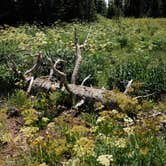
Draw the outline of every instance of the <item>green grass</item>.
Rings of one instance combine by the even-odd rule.
[[[44,57],[48,56],[54,59],[59,58],[66,60],[68,77],[70,78],[74,65],[75,58],[74,39],[74,28],[77,28],[80,43],[82,43],[85,39],[90,27],[92,28],[86,48],[83,54],[83,60],[78,80],[80,83],[88,74],[92,75],[87,84],[90,85],[90,84],[101,87],[111,88],[116,85],[121,89],[123,89],[125,83],[130,80],[140,81],[142,84],[142,92],[148,91],[151,92],[160,92],[165,91],[166,87],[166,46],[166,19],[134,19],[122,18],[118,21],[114,20],[108,20],[100,17],[98,22],[87,24],[74,23],[61,25],[62,24],[56,24],[51,27],[39,27],[26,25],[14,28],[15,27],[6,27],[5,29],[1,29],[0,44],[0,66],[1,70],[0,75],[1,81],[1,85],[10,84],[17,81],[12,72],[4,63],[4,62],[8,61],[7,55],[15,60],[22,71],[31,67],[34,62],[36,55],[39,51],[43,51]],[[48,70],[46,70],[42,73],[48,74]]]
[[[84,106],[78,117],[74,117],[70,114],[63,114],[60,105],[65,107],[69,97],[64,93],[57,92],[53,93],[48,93],[40,92],[34,96],[32,100],[22,89],[9,96],[4,108],[0,110],[0,127],[3,132],[0,138],[0,150],[4,148],[1,143],[11,141],[4,139],[4,135],[11,132],[3,125],[9,121],[3,110],[7,110],[9,116],[11,111],[18,111],[18,115],[23,119],[24,123],[21,127],[16,138],[26,143],[27,151],[18,150],[17,156],[10,158],[4,155],[6,166],[10,163],[13,165],[39,166],[54,165],[74,166],[79,165],[83,166],[122,165],[154,165],[161,166],[166,165],[166,138],[164,125],[166,120],[164,113],[154,117],[152,115],[154,110],[164,112],[166,105],[164,101],[159,104],[144,100],[140,101],[127,97],[121,93],[115,93],[115,97],[120,105],[121,111],[113,110],[94,111],[102,105],[99,103]],[[90,35],[85,49],[82,53],[83,59],[80,70],[78,80],[80,84],[84,78],[91,74],[91,78],[85,84],[89,86],[92,85],[100,88],[103,87],[110,89],[118,87],[122,92],[127,82],[132,79],[134,80],[132,96],[153,93],[164,93],[166,89],[166,19],[162,18],[158,19],[146,19],[120,18],[120,20],[110,20],[100,17],[98,21],[90,24],[73,23],[67,24],[66,23],[56,24],[50,27],[38,27],[34,25],[27,25],[16,27],[10,27],[0,28],[0,89],[13,90],[24,87],[24,83],[19,79],[7,65],[11,57],[15,61],[19,69],[23,72],[30,68],[35,61],[38,52],[42,51],[44,57],[43,70],[36,75],[39,76],[49,74],[49,68],[46,59],[48,55],[51,59],[62,58],[67,62],[67,70],[68,82],[70,80],[75,60],[74,35],[74,28],[77,28],[78,35],[80,44],[84,41],[91,27]],[[15,139],[11,138],[14,144]]]

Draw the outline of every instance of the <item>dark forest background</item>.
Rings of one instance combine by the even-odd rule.
[[[32,23],[36,22],[46,24],[50,24],[58,20],[63,21],[83,20],[90,21],[94,21],[96,18],[96,14],[98,13],[109,18],[116,16],[139,17],[166,17],[166,0],[110,0],[107,6],[104,0],[0,0],[0,24],[13,24],[24,23],[29,22],[27,23]]]

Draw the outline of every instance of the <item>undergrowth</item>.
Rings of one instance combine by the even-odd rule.
[[[148,18],[142,19],[133,19],[123,18],[118,21],[99,18],[99,21],[94,23],[89,24],[73,23],[61,25],[57,24],[53,25],[50,27],[38,27],[34,25],[27,25],[15,27],[6,26],[0,29],[0,81],[1,79],[0,86],[2,92],[6,89],[12,89],[13,86],[23,86],[22,83],[18,85],[19,76],[14,75],[13,71],[7,66],[10,65],[10,59],[13,59],[18,65],[19,70],[24,72],[26,70],[30,68],[36,59],[36,55],[40,52],[42,52],[44,56],[44,61],[42,65],[42,71],[36,75],[44,75],[49,74],[48,65],[46,61],[46,57],[50,57],[54,60],[58,58],[64,59],[67,63],[67,73],[69,80],[73,70],[75,58],[74,37],[74,28],[76,28],[78,32],[78,38],[80,39],[80,43],[84,41],[91,26],[91,30],[87,45],[83,53],[83,60],[78,79],[78,83],[81,83],[84,78],[91,74],[90,79],[85,83],[88,85],[93,85],[112,89],[115,86],[122,90],[123,90],[128,81],[132,79],[141,83],[141,88],[139,90],[139,94],[156,93],[156,94],[165,92],[166,86],[166,63],[165,54],[166,50],[165,46],[166,44],[165,19],[152,19]]]
[[[166,165],[166,132],[165,130],[166,118],[165,114],[166,108],[165,92],[166,88],[166,53],[165,43],[166,45],[165,19],[131,19],[125,18],[118,21],[100,18],[98,22],[89,24],[73,23],[62,25],[56,24],[51,27],[41,27],[25,25],[17,27],[10,27],[6,25],[0,28],[0,93],[7,93],[10,95],[0,108],[0,152],[9,146],[11,141],[19,150],[16,154],[3,156],[3,164],[8,166],[12,165],[17,166],[50,166],[54,165],[73,166],[94,166],[127,165],[148,165],[161,166]],[[41,72],[35,73],[35,77],[49,74],[49,69],[45,58],[50,57],[53,59],[62,58],[67,62],[67,75],[69,80],[73,70],[75,58],[75,51],[73,37],[74,28],[77,28],[79,35],[80,43],[85,39],[91,25],[92,30],[89,37],[86,48],[83,53],[83,58],[78,79],[78,85],[87,75],[91,74],[90,78],[86,83],[87,86],[95,86],[102,88],[114,89],[112,96],[105,95],[105,99],[109,101],[110,97],[117,101],[118,107],[114,109],[104,108],[100,102],[85,104],[81,109],[77,110],[77,114],[73,114],[72,100],[70,95],[59,91],[45,93],[44,91],[36,92],[37,90],[32,91],[31,96],[27,95],[25,91],[17,89],[26,89],[24,82],[20,82],[20,76],[16,75],[10,68],[11,63],[10,59],[14,60],[18,66],[19,70],[23,72],[32,67],[37,55],[40,51],[43,53],[44,59]],[[21,118],[23,122],[15,138],[13,138],[12,131],[7,125],[12,117],[14,119],[17,117]],[[128,97],[122,93],[129,80],[134,80],[132,87],[128,90]],[[135,98],[135,96],[145,96],[148,94],[155,94],[147,98]],[[17,146],[17,142],[25,142],[21,147]],[[15,92],[9,94],[9,89]],[[0,162],[2,161],[0,154]]]
[[[150,101],[134,99],[116,91],[114,93],[114,97],[110,96],[118,101],[119,108],[110,110],[101,109],[100,111],[95,112],[101,105],[101,103],[94,103],[92,112],[82,109],[81,108],[79,116],[75,116],[71,113],[65,113],[66,111],[55,113],[60,105],[62,106],[66,103],[61,100],[58,105],[54,105],[54,109],[50,110],[51,106],[52,94],[42,94],[42,102],[48,105],[46,108],[44,104],[37,108],[34,103],[40,103],[40,95],[36,96],[35,100],[31,101],[31,97],[28,97],[24,91],[17,91],[8,101],[5,109],[8,113],[8,118],[14,114],[10,114],[11,108],[15,106],[15,111],[20,112],[14,116],[21,116],[24,122],[19,132],[17,140],[22,139],[26,141],[26,151],[22,151],[14,158],[10,158],[6,159],[6,163],[11,163],[18,166],[21,165],[35,166],[40,165],[61,165],[68,166],[83,165],[93,166],[128,165],[157,165],[161,166],[166,164],[166,148],[165,150],[166,143],[165,126],[166,120],[164,102],[157,104]],[[7,140],[8,129],[7,131],[3,125],[3,134],[0,138],[1,141],[10,141],[11,138]],[[4,119],[7,115],[1,109],[1,114],[3,114],[0,118],[3,124]],[[60,101],[61,96],[59,95],[54,96],[54,101]],[[52,111],[52,116],[47,116],[49,115],[44,113],[50,111]],[[26,98],[26,101],[21,99]]]

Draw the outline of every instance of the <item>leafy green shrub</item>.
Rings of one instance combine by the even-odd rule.
[[[5,64],[8,60],[7,56],[15,60],[20,70],[24,72],[26,70],[30,68],[36,59],[36,55],[39,51],[43,51],[44,59],[43,65],[42,67],[44,71],[37,75],[45,75],[49,74],[49,67],[46,61],[47,56],[51,57],[52,59],[61,58],[67,62],[67,76],[70,81],[75,59],[75,51],[73,39],[74,37],[73,27],[77,27],[79,38],[81,43],[85,40],[90,26],[93,27],[89,37],[85,51],[82,52],[83,60],[80,69],[78,83],[81,83],[84,78],[91,74],[90,79],[85,83],[88,85],[97,85],[101,87],[111,88],[116,85],[122,90],[124,87],[124,83],[132,79],[143,83],[140,93],[147,91],[152,92],[165,91],[165,65],[165,50],[166,36],[163,21],[163,19],[140,19],[136,20],[132,19],[122,19],[117,22],[100,18],[98,23],[96,23],[89,25],[77,23],[73,23],[61,26],[57,24],[51,27],[41,27],[25,25],[16,28],[14,27],[8,27],[1,29],[0,44],[0,68],[2,68],[0,73],[2,87],[11,87],[19,80],[18,76],[14,76],[12,72]]]
[[[8,107],[16,107],[18,109],[23,110],[27,108],[27,109],[31,107],[33,102],[32,101],[28,96],[23,90],[19,90],[14,93],[14,94],[9,97],[8,102]]]
[[[12,139],[12,134],[11,134],[7,125],[7,120],[6,109],[4,108],[2,109],[0,109],[0,132],[1,130],[0,135],[0,151],[2,147],[2,146],[7,143],[10,143]]]
[[[21,114],[23,117],[25,122],[23,123],[26,125],[32,125],[38,121],[38,119],[37,115],[36,110],[32,109],[26,109],[22,111]]]

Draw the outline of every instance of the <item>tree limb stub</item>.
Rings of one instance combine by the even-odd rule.
[[[27,91],[28,95],[29,94],[32,88],[33,83],[34,79],[34,77],[31,77],[30,83],[28,88]]]
[[[124,92],[124,94],[127,94],[132,85],[133,81],[134,80],[130,80],[128,83]]]
[[[71,83],[76,84],[76,81],[78,73],[82,59],[80,45],[79,47],[77,32],[75,28],[74,36],[75,42],[76,56],[76,60],[74,69],[72,74]]]
[[[39,55],[38,55],[36,64],[30,69],[25,72],[24,77],[25,77],[30,73],[33,71],[37,71],[39,68],[42,62],[43,58],[42,54],[40,52]]]
[[[85,48],[86,44],[87,46],[88,39],[91,31],[91,27],[84,42],[81,46],[79,43],[77,34],[77,30],[75,28],[74,36],[75,42],[76,56],[76,60],[74,68],[72,75],[71,82],[72,84],[76,84],[76,82],[78,75],[82,59],[81,50],[81,49]]]
[[[60,77],[60,83],[61,81],[62,85],[64,85],[64,86],[69,93],[71,93],[70,87],[68,86],[66,73],[65,69],[66,71],[65,67],[65,63],[64,65],[65,61],[60,59],[59,59],[54,63],[56,64],[53,64],[51,59],[49,57],[48,60],[53,70],[53,72],[57,73]],[[62,66],[63,64],[63,69],[62,70],[64,71],[61,71],[57,69],[57,65],[60,64],[60,62]]]

